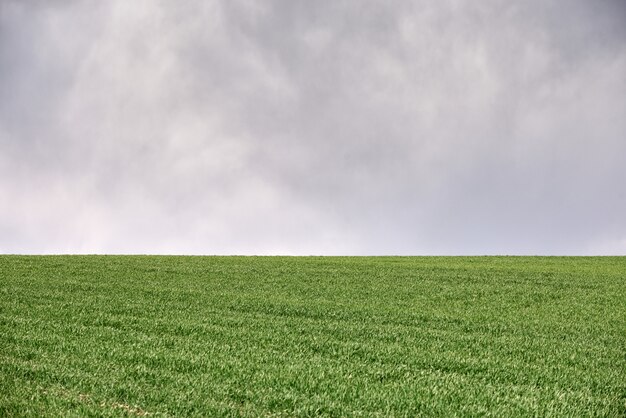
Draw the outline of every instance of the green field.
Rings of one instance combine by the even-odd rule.
[[[0,416],[422,416],[626,416],[626,257],[176,257],[154,256],[0,256]]]

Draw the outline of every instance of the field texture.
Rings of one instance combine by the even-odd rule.
[[[292,257],[0,256],[0,416],[307,416],[316,415],[339,416],[626,416],[626,257],[581,258],[501,257]]]

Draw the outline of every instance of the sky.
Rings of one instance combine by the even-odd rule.
[[[27,253],[373,255],[453,255],[514,254],[626,255],[626,4],[623,0],[427,1],[192,0],[183,2],[159,0],[0,0],[0,253]]]

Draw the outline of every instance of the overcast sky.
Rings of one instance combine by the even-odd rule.
[[[0,253],[327,254],[626,254],[626,4],[623,0],[437,1],[302,1],[0,0]]]

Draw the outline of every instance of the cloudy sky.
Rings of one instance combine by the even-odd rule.
[[[626,3],[622,0],[343,1],[277,0],[180,1],[150,0],[0,0],[0,253],[331,254],[626,254]]]

